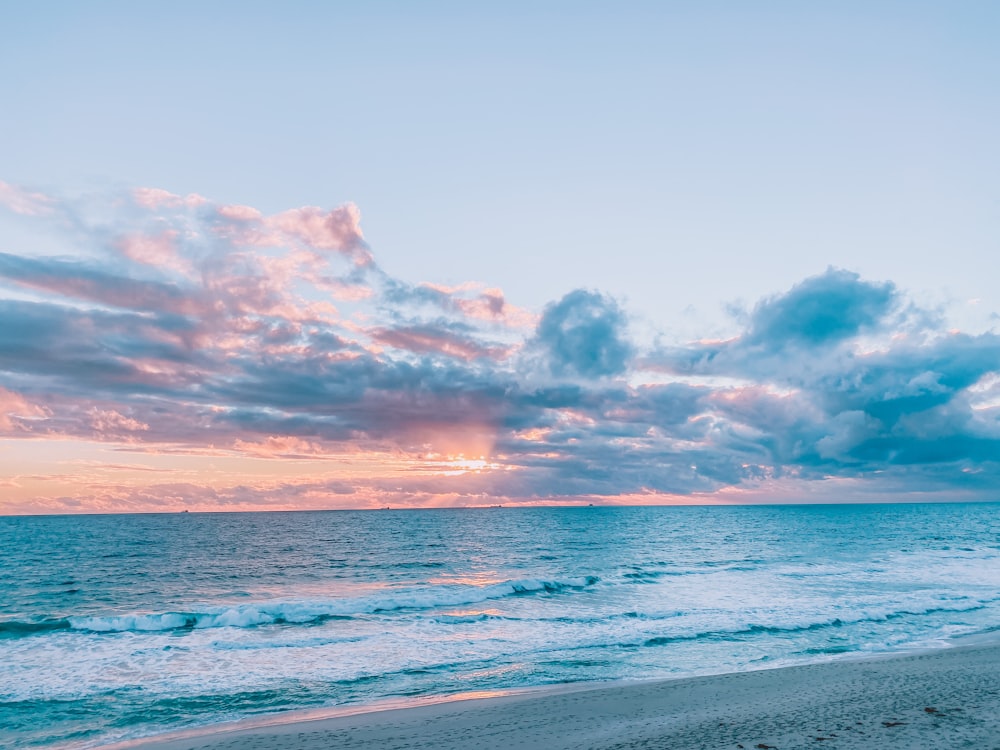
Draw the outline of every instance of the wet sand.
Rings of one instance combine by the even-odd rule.
[[[141,750],[329,750],[340,749],[407,750],[585,750],[778,749],[975,748],[979,750],[1000,750],[1000,644],[970,644],[918,654],[834,662],[695,678],[551,689],[484,699],[456,701],[247,728],[220,727],[182,738],[154,738],[130,745]]]

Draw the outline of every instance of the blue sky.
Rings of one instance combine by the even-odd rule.
[[[232,260],[247,253],[334,252],[339,292],[303,256],[285,267],[307,276],[270,291],[302,309],[330,294],[339,311],[322,333],[353,343],[376,371],[426,367],[455,366],[478,386],[449,396],[485,410],[465,449],[375,426],[391,399],[365,412],[352,434],[301,427],[316,406],[299,402],[282,428],[239,414],[254,440],[233,433],[237,409],[279,410],[271,399],[226,401],[220,357],[208,370],[220,385],[210,406],[232,411],[223,435],[228,460],[245,458],[234,445],[310,443],[308,455],[412,456],[481,463],[445,476],[479,484],[446,492],[393,480],[372,490],[373,470],[340,487],[351,502],[472,502],[472,498],[565,499],[593,492],[602,497],[720,498],[719,492],[833,497],[824,476],[847,480],[854,497],[877,497],[889,463],[907,461],[885,486],[900,494],[926,486],[924,467],[947,494],[949,478],[986,477],[976,497],[995,492],[993,380],[1000,269],[1000,52],[1000,9],[994,3],[503,3],[226,3],[6,3],[0,28],[2,174],[8,210],[0,217],[3,287],[11,326],[29,318],[51,335],[76,310],[185,314],[191,327],[206,324],[204,308],[165,305],[210,294],[205,267],[215,268],[232,296],[263,272]],[[57,362],[30,358],[9,339],[0,385],[8,395],[8,465],[34,461],[33,484],[7,469],[26,506],[42,495],[52,509],[79,495],[87,508],[143,507],[128,482],[54,469],[51,446],[58,436],[62,461],[116,465],[124,433],[93,426],[143,424],[129,438],[192,463],[205,447],[185,423],[162,428],[134,387],[62,382]],[[733,445],[698,436],[705,459],[681,462],[693,479],[680,482],[673,460],[691,445],[672,432],[617,483],[599,450],[624,439],[611,402],[648,396],[652,387],[675,391],[670,413],[696,421],[704,417],[767,446],[760,462],[734,458]],[[557,470],[541,468],[552,444],[529,461],[505,443],[520,431],[551,430],[561,408],[587,421],[589,453]],[[682,397],[677,388],[755,388],[824,407],[786,423],[720,409],[721,389]],[[278,495],[288,463],[261,454],[260,504]],[[140,304],[96,291],[142,281],[166,285]],[[303,317],[260,300],[251,313],[236,304],[227,314],[286,321]],[[190,404],[199,384],[173,382],[159,403]],[[580,402],[538,406],[554,388],[577,388]],[[185,242],[184,231],[220,232],[224,247]],[[262,359],[239,370],[279,389],[280,377],[261,377]],[[647,399],[644,429],[667,429]],[[240,502],[230,478],[213,483],[214,491]],[[261,345],[276,373],[293,363]],[[935,428],[958,453],[928,447]],[[134,341],[115,355],[127,359],[150,347]],[[320,238],[314,227],[335,219],[340,230]],[[95,322],[94,353],[111,347]],[[779,433],[798,436],[800,447],[779,448]],[[541,411],[523,414],[514,390]],[[455,415],[454,434],[477,420]],[[253,223],[252,236],[227,222]],[[357,265],[360,246],[373,262]],[[318,504],[334,502],[314,487]]]

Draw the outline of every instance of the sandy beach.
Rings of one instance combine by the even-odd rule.
[[[970,644],[911,655],[834,662],[704,677],[587,687],[573,686],[486,699],[457,701],[261,727],[216,729],[188,737],[151,739],[131,746],[143,750],[318,750],[330,748],[376,748],[380,750],[504,750],[661,749],[678,748],[786,750],[797,748],[970,748],[1000,750],[1000,644]]]

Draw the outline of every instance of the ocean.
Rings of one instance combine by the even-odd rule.
[[[1000,504],[891,505],[517,508],[30,517],[0,517],[0,746],[77,748],[283,711],[369,704],[585,681],[631,680],[718,673],[906,650],[945,647],[953,637],[1000,630]]]

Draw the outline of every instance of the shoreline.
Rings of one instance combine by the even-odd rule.
[[[696,677],[679,677],[636,682],[584,683],[417,699],[283,713],[101,746],[98,750],[324,750],[328,748],[441,749],[475,747],[479,750],[586,748],[626,750],[657,747],[754,748],[762,745],[783,750],[798,747],[851,748],[1000,747],[1000,642],[986,634],[958,639],[941,649],[876,654],[798,665]]]

